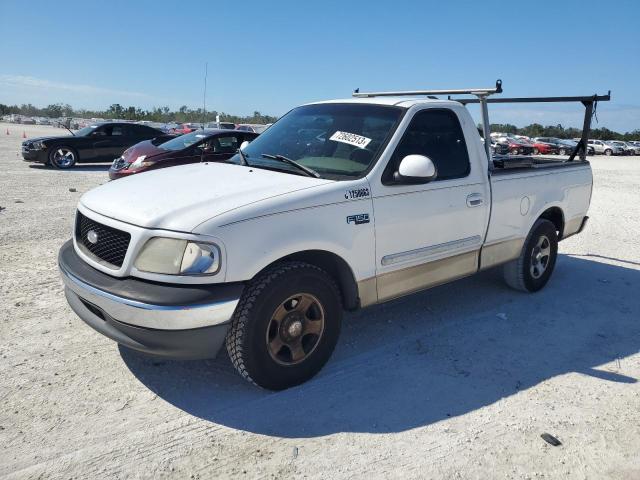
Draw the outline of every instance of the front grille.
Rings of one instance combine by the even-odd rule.
[[[115,267],[121,267],[127,251],[131,237],[129,233],[101,224],[85,216],[81,213],[77,211],[76,226],[76,239],[78,244],[95,257]],[[89,241],[89,234],[94,241]]]

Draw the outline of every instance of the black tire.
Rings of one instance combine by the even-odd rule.
[[[65,146],[57,146],[51,148],[48,152],[47,156],[48,160],[48,164],[57,169],[69,169],[74,167],[78,160],[78,155],[76,150],[71,147]]]
[[[540,153],[538,149],[539,148],[534,148],[532,152],[533,155],[538,155]]]
[[[537,292],[545,286],[552,274],[555,266],[557,256],[558,238],[555,225],[547,219],[538,219],[532,228],[525,242],[522,250],[520,256],[516,259],[504,265],[504,277],[507,284],[514,289],[526,292]],[[540,252],[539,245],[542,239],[543,246],[545,237],[548,242],[549,256],[543,270],[535,269],[534,264],[541,259],[537,256]]]
[[[566,155],[566,150],[563,148],[562,147],[559,151],[559,155]]]
[[[613,153],[614,152],[610,149],[606,149],[604,152],[605,155],[607,156],[611,156]]]
[[[323,270],[315,266],[301,262],[285,262],[270,267],[251,281],[245,289],[233,316],[231,326],[226,338],[226,345],[229,356],[236,370],[247,380],[261,387],[272,390],[282,390],[305,382],[318,373],[330,358],[339,337],[343,311],[340,293],[335,281]],[[321,308],[323,316],[323,328],[321,333],[312,338],[315,342],[304,358],[296,363],[278,361],[271,350],[270,338],[273,323],[278,311],[288,300],[301,294],[315,298]],[[280,351],[286,353],[288,349],[286,343]],[[301,340],[308,338],[302,331]],[[285,324],[285,319],[277,325]],[[289,351],[293,359],[293,350]]]

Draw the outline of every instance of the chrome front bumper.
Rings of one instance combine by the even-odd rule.
[[[61,247],[58,259],[60,273],[65,286],[65,295],[72,310],[88,325],[98,332],[127,347],[150,354],[177,359],[197,359],[214,357],[224,342],[231,319],[244,288],[242,283],[210,285],[170,285],[130,278],[118,278],[110,276],[91,267],[78,256],[74,249],[72,241],[68,241]]]
[[[84,282],[60,265],[60,273],[65,286],[86,302],[97,307],[109,316],[118,321],[133,326],[163,330],[180,330],[200,328],[217,325],[229,322],[240,298],[235,299],[195,305],[155,305],[117,296],[105,291],[96,288]]]

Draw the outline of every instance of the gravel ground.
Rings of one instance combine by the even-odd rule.
[[[8,478],[222,478],[226,477],[385,478],[640,478],[640,215],[640,157],[592,158],[595,180],[589,227],[583,234],[562,242],[556,271],[546,290],[530,296],[509,290],[494,271],[346,316],[341,340],[331,361],[317,378],[300,387],[277,393],[258,390],[237,377],[224,353],[212,361],[174,362],[149,358],[124,349],[84,325],[66,305],[56,267],[57,248],[70,236],[74,207],[82,193],[107,181],[106,166],[84,166],[64,173],[24,163],[18,153],[22,132],[33,136],[53,133],[53,127],[0,125],[0,401],[0,476]],[[554,448],[540,438],[545,431],[557,437],[563,444]]]

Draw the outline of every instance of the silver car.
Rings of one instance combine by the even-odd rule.
[[[620,147],[623,151],[623,155],[634,155],[635,153],[635,147],[632,147],[626,144],[627,143],[622,141],[611,140],[609,143],[616,146]]]
[[[588,140],[588,145],[593,147],[596,154],[603,154],[608,156],[613,155],[623,155],[624,151],[621,146],[614,145],[607,141],[599,140],[592,140]]]
[[[629,149],[630,149],[632,153],[630,154],[635,155],[640,155],[640,142],[626,141],[628,142],[624,142]]]

